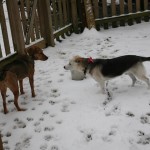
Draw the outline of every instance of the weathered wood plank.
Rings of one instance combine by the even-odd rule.
[[[93,0],[93,7],[94,17],[95,19],[99,18],[99,11],[98,0]],[[97,28],[95,29],[100,30],[100,27],[98,26],[95,27]]]
[[[87,25],[89,29],[94,28],[95,28],[95,24],[94,15],[93,11],[92,6],[91,0],[84,0],[84,4],[86,16]]]
[[[102,0],[102,5],[103,13],[103,17],[107,17],[108,15],[108,13],[107,10],[108,12],[107,8],[107,4],[106,0]],[[108,24],[106,23],[104,23],[104,29],[108,29]]]
[[[8,36],[7,28],[5,18],[3,6],[2,2],[0,2],[0,20],[2,31],[3,38],[5,49],[6,55],[10,54],[10,46]]]
[[[55,45],[54,40],[53,30],[52,25],[52,19],[50,7],[50,1],[48,0],[38,0],[38,11],[40,24],[40,28],[42,33],[42,36],[46,42],[46,46],[53,46]]]
[[[63,0],[62,2],[63,6],[62,4],[63,8],[63,12],[64,20],[64,24],[67,25],[67,11],[66,4],[66,0]]]
[[[62,27],[63,25],[63,20],[62,7],[62,0],[59,0],[58,3],[59,17],[59,26]]]
[[[142,11],[141,10],[141,5],[140,1],[142,0],[136,0],[136,12]],[[141,18],[139,16],[137,19],[136,17],[136,22],[139,23],[141,23]],[[142,1],[142,3],[143,3],[143,2]]]
[[[40,31],[39,24],[39,20],[37,12],[35,12],[35,18],[34,22],[35,28],[36,39],[40,39]]]
[[[12,36],[14,48],[15,51],[16,49],[18,53],[24,54],[25,52],[24,53],[25,46],[23,32],[21,24],[19,9],[18,4],[16,0],[12,1],[10,0],[8,0],[6,1],[8,13],[10,24],[10,25]]]
[[[57,14],[56,5],[56,1],[54,0],[52,0],[53,11],[52,15],[53,13],[53,17],[54,29],[57,30],[58,29],[58,25]]]
[[[100,19],[96,19],[96,23],[100,24],[113,22],[114,21],[119,21],[123,19],[126,21],[128,21],[130,19],[135,19],[139,17],[145,18],[143,17],[146,16],[150,16],[150,11],[144,11],[146,12],[133,13],[131,16],[130,14],[119,16],[113,17],[109,17]]]
[[[111,0],[111,4],[112,16],[116,16],[116,2],[115,4],[116,0]],[[117,27],[117,22],[113,21],[115,22],[112,22],[112,27],[115,28]]]
[[[23,26],[24,34],[26,34],[27,28],[27,22],[25,14],[24,1],[25,0],[20,0],[20,9],[22,21]]]
[[[30,22],[29,29],[26,35],[26,44],[28,45],[30,43],[30,39],[32,31],[33,31],[33,27],[35,16],[36,11],[37,3],[38,0],[34,0],[32,11],[31,19]]]
[[[33,1],[29,0],[25,0],[26,4],[27,16],[27,20],[28,20],[27,24],[27,28],[25,36],[26,36],[29,30],[30,23],[32,11],[32,6],[33,8],[32,3],[35,1],[31,0]],[[35,41],[34,29],[32,29],[31,34],[31,40],[32,42]]]
[[[128,0],[128,13],[132,13],[133,11],[132,4],[132,0]],[[132,18],[128,20],[128,25],[133,25],[133,19]]]
[[[2,53],[1,44],[0,47],[0,59],[2,57]]]
[[[71,3],[71,7],[72,13],[71,11],[72,15],[72,19],[73,29],[75,33],[79,33],[78,28],[78,23],[77,10],[77,5],[76,0],[72,0]]]
[[[125,11],[124,10],[124,0],[120,0],[120,15],[123,15]],[[123,20],[120,21],[120,26],[125,26],[125,21]]]

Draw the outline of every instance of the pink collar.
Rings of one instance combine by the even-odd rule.
[[[91,58],[93,57],[89,57],[88,59],[88,63],[94,63],[93,59]]]

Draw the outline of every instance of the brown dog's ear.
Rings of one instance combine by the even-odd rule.
[[[28,47],[30,48],[26,48],[25,51],[27,55],[32,56],[33,56],[34,53],[33,48],[34,47]]]

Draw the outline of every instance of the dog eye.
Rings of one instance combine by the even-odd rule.
[[[71,63],[68,64],[71,65]]]

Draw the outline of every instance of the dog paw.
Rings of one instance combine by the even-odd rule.
[[[68,105],[66,104],[65,103],[62,107],[61,111],[64,112],[69,112]]]
[[[149,119],[148,116],[144,115],[143,116],[142,115],[140,119],[142,124],[148,124],[149,123]]]
[[[50,131],[52,131],[56,128],[52,126],[50,127],[45,127],[44,130],[45,132]]]
[[[43,115],[45,115],[49,114],[49,111],[45,111],[44,110]]]
[[[53,139],[52,135],[45,135],[44,138],[45,141],[49,141]]]
[[[46,150],[48,146],[46,145],[48,144],[44,144],[40,146],[40,150]]]
[[[56,124],[62,124],[63,121],[62,120],[58,120],[57,122],[56,120]]]
[[[28,122],[35,120],[33,118],[29,117],[25,118],[28,120],[26,121],[30,121]]]
[[[145,144],[150,144],[150,134],[145,134],[144,132],[140,131],[138,131],[138,136],[139,138],[137,142],[138,144],[147,145]]]
[[[59,146],[53,145],[50,150],[59,150],[58,147]]]
[[[131,112],[127,112],[126,115],[130,117],[134,117],[135,115]]]

